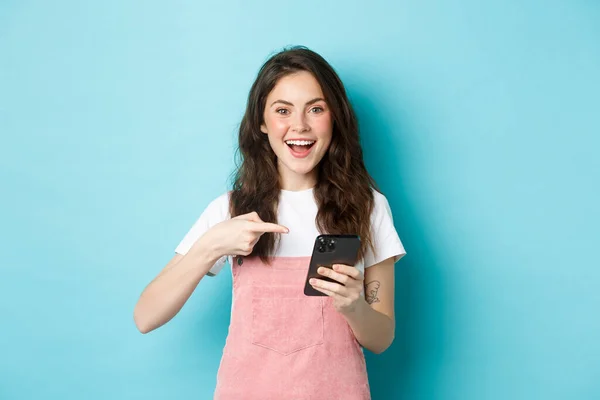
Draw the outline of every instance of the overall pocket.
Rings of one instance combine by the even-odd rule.
[[[312,297],[306,296],[296,287],[283,286],[269,287],[254,286],[252,297],[252,344],[263,347],[284,355],[288,355],[323,343],[323,301],[321,297]]]

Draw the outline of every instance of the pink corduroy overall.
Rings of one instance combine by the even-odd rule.
[[[214,400],[370,400],[370,392],[364,355],[360,346],[343,316],[335,310],[330,297],[308,297],[302,292],[310,257],[275,257],[271,265],[266,265],[257,257],[233,258],[233,301],[230,327],[217,378]]]

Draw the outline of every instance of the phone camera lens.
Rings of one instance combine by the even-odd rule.
[[[318,249],[319,252],[323,253],[325,250],[326,249],[322,246],[319,246]]]
[[[334,250],[335,248],[335,239],[334,241],[333,239],[329,241],[328,245],[328,249],[330,250]]]

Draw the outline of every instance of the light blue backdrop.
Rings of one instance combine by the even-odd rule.
[[[0,399],[210,399],[231,309],[229,274],[204,282],[173,322],[145,337],[136,331],[131,315],[140,291],[173,255],[173,249],[210,200],[225,191],[233,163],[236,130],[253,78],[269,54],[287,44],[304,44],[321,53],[337,68],[356,106],[362,126],[367,165],[392,204],[397,228],[410,254],[397,265],[397,339],[388,352],[368,359],[374,399],[504,400],[509,399],[600,399],[600,265],[598,261],[600,183],[600,4],[595,1],[348,1],[310,2],[223,1],[218,3],[137,1],[58,2],[3,0],[0,4],[0,227]]]

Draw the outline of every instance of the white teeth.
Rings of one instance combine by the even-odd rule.
[[[311,145],[316,141],[298,140],[290,140],[286,141],[286,145],[287,144],[306,146]]]

